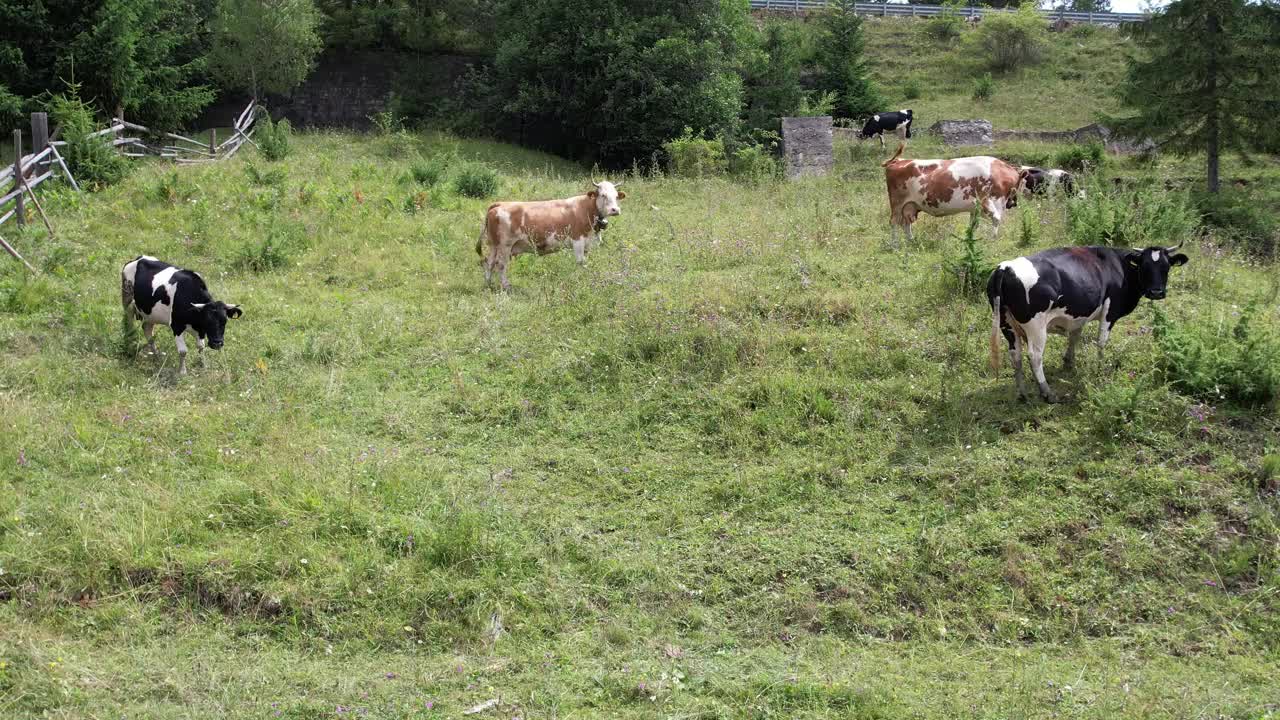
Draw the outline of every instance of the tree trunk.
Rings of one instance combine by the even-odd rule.
[[[1209,59],[1207,68],[1206,91],[1209,101],[1209,105],[1206,121],[1207,190],[1211,193],[1217,193],[1220,187],[1219,176],[1220,107],[1217,89],[1219,68],[1218,59],[1218,52],[1220,48],[1221,22],[1216,9],[1210,9],[1208,21],[1208,31]]]

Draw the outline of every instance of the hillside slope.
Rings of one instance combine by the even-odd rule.
[[[1058,372],[1056,337],[1047,366],[1065,404],[1014,403],[1008,368],[997,378],[986,367],[989,312],[982,298],[959,296],[944,269],[959,221],[921,220],[915,246],[889,250],[879,157],[845,151],[832,178],[746,187],[715,179],[627,178],[624,211],[582,270],[568,253],[516,261],[511,296],[484,291],[473,245],[486,202],[414,183],[400,146],[338,134],[310,134],[288,162],[268,166],[249,153],[214,167],[149,166],[103,194],[47,196],[58,238],[15,238],[44,273],[35,280],[0,262],[0,717],[77,718],[449,718],[496,697],[499,709],[478,717],[571,718],[1267,718],[1276,708],[1279,506],[1262,479],[1261,456],[1276,452],[1276,412],[1180,395],[1155,374],[1150,303],[1116,327],[1104,363],[1088,347],[1076,374]],[[177,381],[172,337],[158,332],[162,358],[139,357],[119,321],[119,265],[143,251],[202,271],[218,297],[244,306],[221,351]],[[1174,321],[1232,325],[1243,303],[1272,291],[1269,272],[1194,241],[1163,305]],[[485,156],[502,169],[502,197],[562,197],[587,188],[588,172],[535,153],[421,137],[417,151]],[[1062,238],[1061,201],[1026,201],[1034,248]],[[1020,255],[1018,219],[984,246],[989,259]],[[1256,321],[1280,326],[1272,305]]]

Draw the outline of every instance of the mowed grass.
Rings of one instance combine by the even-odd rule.
[[[1149,304],[1118,325],[1103,363],[1089,347],[1074,375],[1058,372],[1062,338],[1051,340],[1049,372],[1064,404],[1014,403],[1008,364],[997,378],[986,366],[989,312],[982,297],[959,297],[944,267],[965,219],[921,219],[915,245],[890,250],[879,149],[843,148],[833,177],[750,187],[721,180],[626,177],[624,208],[582,270],[568,253],[516,261],[510,296],[486,291],[473,249],[486,203],[413,182],[400,138],[303,134],[291,159],[269,165],[250,153],[214,167],[144,166],[122,185],[96,195],[46,194],[58,236],[5,234],[44,272],[28,279],[12,261],[0,267],[0,717],[74,718],[445,718],[496,697],[485,717],[564,718],[1267,718],[1277,712],[1277,499],[1261,487],[1261,456],[1277,449],[1275,408],[1247,409],[1180,396],[1156,376]],[[118,267],[143,252],[201,271],[218,297],[246,309],[228,328],[226,348],[178,379],[172,337],[159,331],[160,358],[138,357],[120,322]],[[1163,306],[1177,322],[1229,323],[1247,300],[1267,296],[1276,271],[1192,241]],[[426,136],[411,150],[500,160],[503,198],[554,198],[586,190],[590,172],[539,154]],[[992,261],[1064,242],[1060,201],[1025,202],[987,252]],[[1020,248],[1019,213],[1034,211],[1032,247]],[[915,155],[943,155],[923,137]]]

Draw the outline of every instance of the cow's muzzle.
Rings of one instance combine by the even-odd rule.
[[[208,344],[209,348],[213,350],[219,350],[223,347],[224,343],[223,341],[215,341],[211,340]]]
[[[617,208],[616,208],[609,210],[608,215],[611,217],[620,215],[621,211]]]
[[[1160,300],[1166,298],[1166,290],[1162,289],[1151,289],[1145,294],[1149,299],[1156,300]]]

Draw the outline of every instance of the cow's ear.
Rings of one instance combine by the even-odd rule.
[[[1124,262],[1131,267],[1137,268],[1141,267],[1142,261],[1142,251],[1138,250],[1134,250],[1124,255]]]
[[[617,195],[618,200],[624,199],[627,197],[625,192],[623,191],[619,191]]]
[[[227,304],[225,307],[228,318],[235,319],[240,317],[243,313],[242,309],[237,305]]]
[[[1169,256],[1169,261],[1171,266],[1178,266],[1186,264],[1190,259],[1185,254],[1179,253],[1174,255]]]
[[[595,199],[598,195],[597,191],[593,190],[592,190],[587,193],[587,197],[592,198],[590,199]]]

